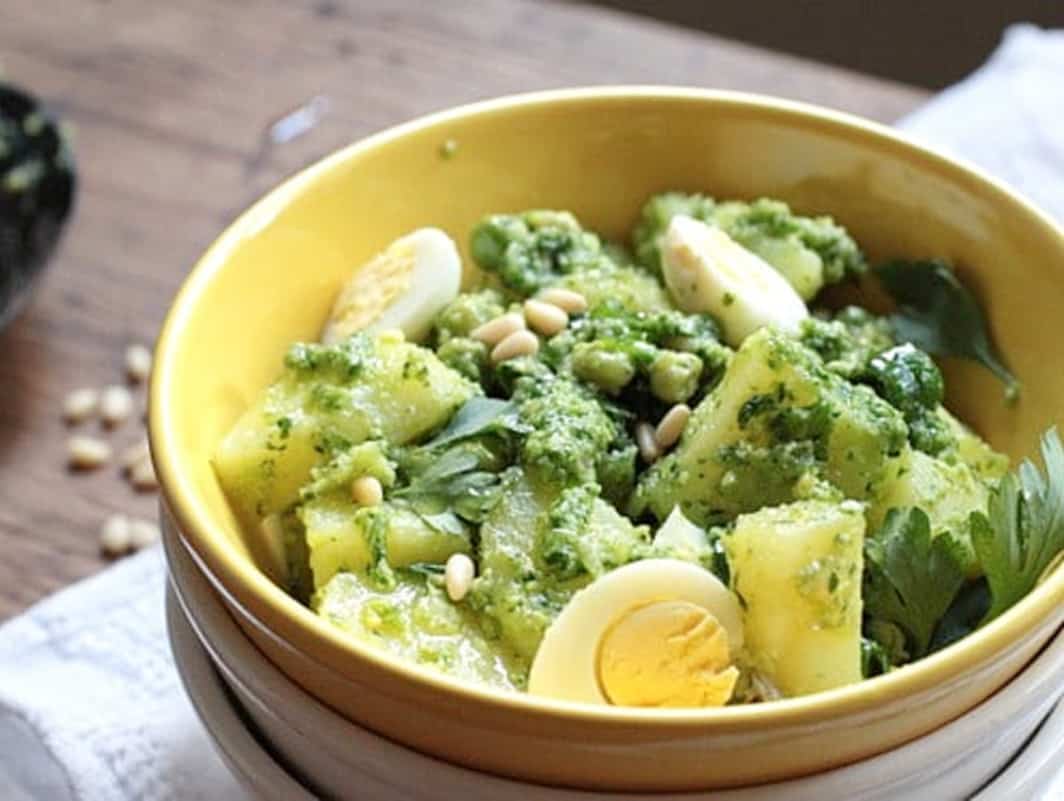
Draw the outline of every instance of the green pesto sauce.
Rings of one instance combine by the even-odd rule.
[[[816,311],[793,336],[762,328],[734,351],[721,341],[719,324],[710,316],[676,309],[660,277],[661,240],[671,218],[684,213],[720,227],[775,268],[810,302],[821,288],[866,271],[864,256],[845,230],[828,217],[802,217],[779,201],[719,202],[705,196],[664,193],[647,202],[627,248],[587,229],[568,211],[535,210],[486,216],[471,232],[469,250],[481,277],[438,313],[425,342],[399,343],[360,333],[339,344],[296,343],[288,350],[282,375],[223,442],[214,466],[242,521],[252,526],[271,516],[280,521],[288,587],[321,615],[363,642],[458,678],[507,689],[523,689],[542,635],[575,592],[618,566],[657,555],[689,560],[729,580],[731,568],[721,541],[741,515],[796,502],[861,501],[873,535],[890,499],[916,499],[950,531],[986,500],[985,483],[1004,471],[1004,459],[942,410],[943,377],[926,353],[894,341],[888,320],[859,307]],[[537,353],[499,363],[473,331],[551,286],[583,293],[589,308],[571,314],[564,331],[540,339]],[[802,561],[790,579],[825,628],[837,627],[860,607],[861,568],[850,542]],[[652,464],[638,455],[636,426],[656,423],[679,402],[694,410],[678,443]],[[451,601],[444,588],[445,563],[456,552],[471,556],[478,575],[462,601]],[[878,621],[866,621],[865,660],[883,670],[901,659]],[[364,476],[380,481],[384,501],[372,508],[357,506],[349,487]],[[683,538],[655,533],[677,506],[693,524]],[[935,479],[934,493],[910,485],[914,468]],[[458,145],[449,139],[439,148],[442,159],[454,157]],[[960,499],[948,490],[964,484]]]

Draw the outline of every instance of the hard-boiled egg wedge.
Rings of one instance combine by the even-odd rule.
[[[727,588],[713,574],[691,563],[674,559],[648,559],[624,566],[601,577],[574,595],[547,631],[532,664],[528,689],[531,694],[573,701],[620,706],[661,707],[721,706],[729,700],[739,672],[732,664],[733,653],[742,645],[742,628],[739,604]]]
[[[410,341],[419,341],[426,336],[437,313],[457,296],[460,288],[462,270],[460,256],[453,240],[442,230],[435,228],[421,228],[396,240],[381,253],[357,269],[339,293],[321,338],[327,345],[340,341],[360,330],[378,331],[388,329],[400,329]]]
[[[762,327],[770,326],[793,332],[809,313],[800,296],[772,266],[734,241],[722,230],[685,215],[678,215],[672,219],[664,237],[662,252],[663,276],[671,297],[683,311],[713,314],[722,324],[728,345],[738,347],[747,336]]]
[[[704,530],[690,521],[683,513],[679,505],[675,505],[672,511],[654,535],[654,545],[666,549],[671,553],[694,556],[706,548],[706,534]]]

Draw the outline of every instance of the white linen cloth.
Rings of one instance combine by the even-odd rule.
[[[1016,189],[1057,221],[1064,221],[1064,30],[1046,31],[1030,25],[1015,25],[1006,30],[1002,43],[984,66],[899,122],[898,126],[915,138],[950,155],[966,159]]]
[[[243,801],[246,797],[216,755],[184,693],[172,662],[164,622],[165,569],[159,548],[154,548],[61,592],[0,627],[0,800],[22,801]],[[931,145],[966,158],[1009,183],[1055,217],[1064,221],[1064,32],[1046,32],[1030,26],[1014,26],[1007,31],[1002,44],[982,68],[901,122],[901,127]]]

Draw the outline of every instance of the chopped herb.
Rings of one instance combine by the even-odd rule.
[[[366,570],[367,578],[376,589],[383,591],[393,591],[397,585],[397,579],[387,557],[387,537],[389,516],[384,508],[365,508],[359,511],[370,518],[369,523],[363,530],[369,553],[369,563]]]
[[[444,577],[446,568],[444,564],[421,562],[417,562],[409,565],[405,568],[406,570],[429,579]]]
[[[291,431],[293,423],[290,417],[282,416],[275,422],[280,433],[282,439],[287,439]]]
[[[452,138],[448,138],[440,145],[439,152],[441,158],[448,160],[454,157],[458,150],[458,142]]]

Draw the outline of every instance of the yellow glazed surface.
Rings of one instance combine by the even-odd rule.
[[[1058,569],[1030,596],[982,630],[940,653],[883,677],[818,695],[754,706],[703,710],[640,710],[578,705],[463,685],[358,645],[284,593],[259,567],[267,560],[239,530],[208,464],[218,441],[254,396],[278,373],[282,354],[293,339],[315,338],[347,273],[402,234],[427,224],[442,227],[462,245],[481,214],[542,206],[571,209],[588,227],[616,236],[629,229],[644,198],[669,187],[728,197],[778,196],[803,212],[830,213],[851,231],[872,258],[938,255],[955,263],[964,281],[985,299],[996,340],[1026,388],[1017,406],[1005,407],[1000,387],[984,372],[965,364],[946,365],[950,407],[1013,458],[1035,453],[1039,434],[1051,423],[1064,424],[1064,372],[1055,363],[1064,328],[1064,235],[1047,219],[984,175],[915,146],[887,129],[844,115],[768,98],[685,89],[599,88],[505,98],[427,117],[357,143],[290,179],[238,219],[204,255],[176,299],[158,343],[150,409],[152,448],[170,520],[251,639],[292,679],[348,717],[418,749],[483,769],[543,782],[602,788],[676,790],[751,783],[813,772],[879,752],[931,730],[976,705],[1015,674],[1064,620],[1064,570]],[[441,145],[451,138],[459,144],[453,158],[441,158]]]

